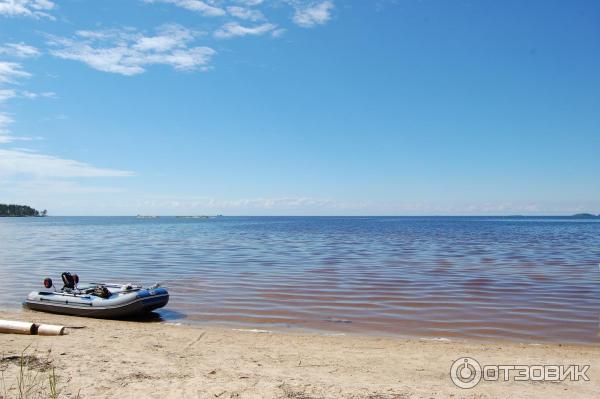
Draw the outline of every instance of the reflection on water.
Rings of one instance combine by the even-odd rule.
[[[41,288],[44,276],[58,277],[63,270],[77,272],[83,280],[153,283],[158,281],[170,288],[171,300],[167,308],[158,313],[166,320],[185,318],[185,322],[303,328],[351,332],[387,333],[411,336],[471,337],[564,342],[599,343],[598,324],[600,297],[600,223],[594,220],[526,218],[274,218],[160,219],[51,217],[47,218],[0,219],[0,307],[16,309],[30,290]]]

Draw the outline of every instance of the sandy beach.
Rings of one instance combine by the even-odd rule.
[[[69,328],[68,335],[52,337],[0,334],[0,351],[5,359],[2,366],[8,397],[13,397],[18,364],[14,357],[27,348],[26,354],[38,359],[38,365],[47,359],[58,375],[63,397],[98,398],[350,398],[551,398],[555,397],[588,398],[600,396],[600,348],[592,346],[499,342],[451,341],[314,334],[296,332],[190,326],[178,324],[98,320],[38,313],[23,310],[19,312],[0,312],[1,319],[43,322],[83,328]],[[574,364],[588,364],[590,381],[544,382],[502,382],[482,381],[473,389],[460,389],[453,384],[449,376],[450,367],[455,360],[468,355],[483,364],[569,365]]]

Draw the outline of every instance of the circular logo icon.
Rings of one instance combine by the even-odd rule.
[[[456,360],[452,365],[450,372],[450,376],[453,383],[457,386],[463,389],[469,389],[475,387],[480,381],[482,377],[482,369],[479,363],[474,358],[464,357]]]

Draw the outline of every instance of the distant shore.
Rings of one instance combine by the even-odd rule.
[[[382,399],[448,397],[506,398],[511,397],[545,398],[554,397],[585,398],[600,397],[600,348],[592,346],[549,344],[526,344],[499,342],[446,341],[277,332],[261,330],[187,326],[168,323],[149,323],[99,320],[61,316],[25,311],[10,312],[0,311],[0,319],[37,321],[85,328],[69,329],[69,335],[56,337],[1,335],[0,350],[4,357],[16,355],[29,346],[27,355],[51,360],[66,393],[81,397],[242,398],[347,398]],[[465,390],[455,387],[449,377],[451,363],[465,356],[475,358],[482,364],[565,364],[590,364],[589,382],[498,382],[482,381],[475,389]],[[19,366],[13,361],[6,366],[4,377],[7,382],[14,381]]]
[[[43,217],[47,216],[47,210],[39,211],[31,207],[26,205],[6,204],[0,204],[0,217]]]

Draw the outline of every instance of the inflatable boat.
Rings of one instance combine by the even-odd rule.
[[[54,287],[51,279],[47,277],[44,281],[45,291],[34,291],[29,294],[23,305],[28,308],[34,310],[60,314],[100,318],[130,318],[140,316],[159,308],[163,307],[168,303],[169,297],[168,291],[157,284],[151,287],[145,288],[141,286],[130,284],[121,284],[99,283],[79,284],[78,275],[66,272],[61,275],[64,285],[59,291]]]

